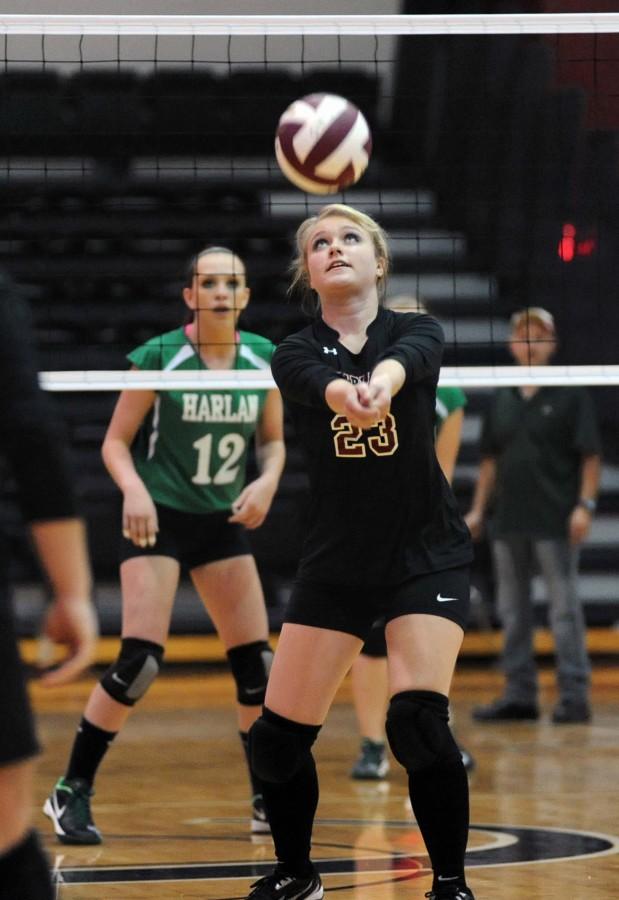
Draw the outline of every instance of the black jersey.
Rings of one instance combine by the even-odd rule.
[[[318,582],[356,584],[396,584],[413,576],[466,564],[472,560],[471,538],[435,456],[435,397],[443,345],[442,329],[433,317],[417,314],[398,314],[381,308],[367,330],[367,341],[359,354],[350,353],[338,340],[338,334],[321,319],[283,341],[273,356],[272,370],[306,455],[311,489],[309,524],[298,573],[300,578]],[[324,392],[330,381],[341,376],[351,382],[368,381],[375,366],[384,359],[396,359],[406,368],[406,382],[393,399],[388,417],[366,432],[353,427],[343,415],[334,414],[325,403]]]
[[[76,514],[74,496],[62,441],[58,433],[47,398],[39,387],[34,352],[31,340],[28,310],[18,290],[6,275],[0,272],[0,409],[2,423],[0,430],[0,452],[9,462],[12,474],[17,483],[21,508],[26,520],[31,521],[71,517]],[[0,579],[5,573],[6,561],[0,557]]]

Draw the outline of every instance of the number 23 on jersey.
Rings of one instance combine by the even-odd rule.
[[[398,449],[398,438],[395,419],[390,413],[364,436],[363,430],[351,424],[344,415],[336,414],[331,421],[331,426],[336,456],[342,458],[365,458],[368,450],[376,456],[390,456]]]

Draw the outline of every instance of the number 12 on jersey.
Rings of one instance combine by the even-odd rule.
[[[198,453],[197,468],[191,482],[197,485],[226,485],[234,482],[238,474],[239,468],[238,463],[245,451],[246,443],[245,438],[237,433],[229,433],[221,437],[217,443],[215,454],[215,459],[213,459],[213,435],[209,433],[192,444]]]

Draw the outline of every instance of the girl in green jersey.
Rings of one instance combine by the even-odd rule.
[[[91,819],[90,800],[95,774],[110,744],[159,671],[182,566],[187,570],[226,649],[237,689],[239,731],[245,748],[248,729],[261,712],[272,654],[268,642],[268,623],[261,585],[245,530],[260,527],[270,508],[284,464],[282,403],[278,390],[228,389],[219,391],[189,390],[180,391],[124,390],[120,395],[102,447],[103,460],[123,495],[121,563],[120,570],[123,604],[121,653],[93,691],[87,703],[65,775],[59,780],[45,806],[61,842],[75,844],[101,843],[101,835]],[[274,347],[267,339],[237,329],[237,320],[251,297],[242,260],[227,248],[208,247],[196,256],[182,296],[192,316],[188,325],[152,339],[129,355],[135,368],[173,370],[268,369]],[[253,832],[269,831],[257,781],[253,780],[252,828]],[[258,477],[245,485],[245,465],[249,439],[255,436]]]

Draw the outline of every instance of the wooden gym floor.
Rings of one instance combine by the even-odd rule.
[[[170,898],[230,899],[247,897],[252,882],[268,871],[274,857],[270,837],[250,837],[248,791],[236,727],[231,678],[219,667],[196,665],[162,675],[136,710],[102,766],[93,803],[95,819],[106,839],[100,847],[69,847],[58,844],[40,807],[58,775],[62,774],[77,721],[95,679],[91,676],[63,689],[44,690],[33,681],[32,694],[44,749],[38,770],[36,819],[57,874],[57,897],[63,900],[163,900]],[[594,721],[589,725],[553,726],[547,718],[555,697],[552,668],[541,671],[543,717],[538,723],[480,724],[471,722],[470,709],[500,693],[501,681],[495,667],[464,659],[456,676],[452,698],[456,737],[474,756],[478,765],[471,778],[471,831],[468,855],[469,881],[478,900],[560,900],[608,900],[619,896],[619,667],[609,658],[594,663],[593,682]],[[322,789],[314,837],[314,858],[324,877],[326,895],[348,900],[420,900],[431,885],[423,843],[406,804],[405,776],[395,763],[386,782],[360,783],[347,777],[358,743],[350,700],[350,684],[345,681],[315,748]],[[183,657],[182,640],[176,640],[176,655]],[[101,661],[108,655],[102,644]]]

